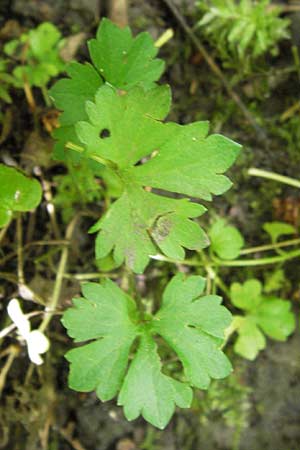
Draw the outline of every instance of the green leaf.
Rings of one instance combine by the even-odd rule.
[[[231,284],[230,293],[231,302],[238,308],[248,311],[254,310],[261,302],[262,286],[259,280],[255,279],[249,279],[244,284],[236,283]]]
[[[262,294],[262,285],[257,279],[252,279],[247,281],[242,285],[238,283],[232,283],[230,291],[232,303],[237,307],[246,311],[246,315],[243,317],[235,316],[233,329],[237,330],[238,336],[234,348],[237,353],[248,359],[253,360],[257,355],[266,345],[264,334],[275,340],[281,341],[285,341],[295,328],[295,319],[294,315],[291,311],[291,302],[274,297],[266,296]]]
[[[292,235],[296,233],[296,231],[295,227],[290,224],[283,222],[268,222],[263,225],[263,228],[268,234],[270,236],[273,243],[276,243],[281,236],[286,235]]]
[[[76,144],[80,144],[75,131],[75,125],[78,121],[87,119],[85,106],[87,101],[92,101],[98,88],[103,84],[103,80],[92,65],[73,62],[67,67],[67,73],[70,78],[59,80],[49,92],[50,96],[52,97],[57,108],[64,111],[60,117],[60,127],[53,134],[57,141],[54,150],[54,158],[66,160],[65,152],[69,153],[75,162],[78,158],[77,154],[65,148],[66,143],[70,141]]]
[[[231,315],[227,309],[221,306],[221,297],[211,295],[198,298],[203,292],[205,284],[205,279],[193,275],[186,280],[182,274],[178,274],[171,280],[164,293],[162,307],[155,317],[153,329],[164,338],[177,354],[183,365],[186,376],[191,385],[206,390],[212,378],[225,378],[231,371],[231,365],[227,358],[220,349],[221,344],[224,338],[224,330],[231,323]]]
[[[206,281],[197,275],[186,279],[180,273],[169,284],[165,290],[162,307],[154,317],[145,318],[137,312],[134,301],[109,279],[102,284],[88,283],[83,285],[82,289],[84,297],[73,299],[73,307],[65,311],[62,322],[75,342],[91,341],[70,351],[65,355],[70,363],[69,386],[73,389],[83,392],[96,390],[97,395],[103,402],[112,399],[119,391],[118,404],[124,406],[124,413],[128,420],[132,420],[141,415],[152,424],[162,429],[168,424],[176,405],[183,408],[189,407],[192,400],[192,386],[207,388],[211,378],[222,378],[228,375],[231,370],[230,363],[220,349],[224,336],[224,330],[230,323],[231,315],[221,304],[221,298],[214,296],[201,297]],[[164,373],[155,338],[158,333],[175,351],[183,363],[185,380],[178,372],[181,382]],[[132,350],[135,354],[131,363],[128,362]]]
[[[169,87],[164,86],[145,91],[141,88],[135,88],[126,93],[118,91],[105,84],[96,94],[95,103],[87,102],[88,122],[79,122],[76,127],[78,137],[86,149],[86,156],[99,157],[116,166],[115,172],[123,183],[123,193],[101,220],[90,231],[100,231],[96,244],[96,257],[103,258],[114,248],[114,257],[119,264],[124,261],[136,272],[142,272],[147,264],[150,256],[157,253],[156,246],[170,258],[184,259],[184,247],[190,249],[200,249],[208,245],[208,240],[203,231],[189,219],[201,215],[205,209],[200,205],[148,192],[142,188],[149,186],[189,196],[211,200],[213,194],[221,194],[230,187],[231,183],[223,174],[234,161],[239,151],[239,145],[219,135],[207,136],[208,126],[207,122],[198,122],[185,126],[161,122],[169,111],[170,99]],[[108,137],[102,138],[103,129],[107,132]],[[154,151],[155,157],[148,158]],[[120,223],[123,229],[120,234]],[[145,163],[137,165],[140,161]]]
[[[165,375],[161,371],[161,362],[157,352],[157,347],[151,336],[143,335],[139,348],[127,374],[118,398],[118,404],[124,406],[124,411],[125,415],[128,420],[135,420],[140,414],[149,422],[160,429],[164,429],[174,412],[176,405],[182,408],[186,408],[190,407],[192,400],[192,389],[186,384],[180,382]]]
[[[116,88],[127,90],[136,85],[141,85],[148,88],[152,87],[163,71],[164,65],[163,61],[155,58],[157,50],[150,35],[146,33],[142,33],[133,38],[128,27],[121,29],[105,18],[101,21],[96,38],[88,42],[93,65],[88,64],[71,63],[66,70],[70,78],[59,80],[49,92],[59,110],[64,110],[60,118],[60,128],[53,133],[57,141],[54,151],[54,155],[56,159],[66,160],[68,154],[74,162],[81,158],[73,151],[65,148],[66,142],[79,143],[74,128],[76,122],[87,120],[86,107],[86,102],[93,101],[98,88],[102,85],[104,80]]]
[[[37,207],[41,200],[42,192],[40,184],[37,180],[28,178],[19,171],[17,169],[0,164],[0,183],[1,187],[0,194],[0,227],[5,226],[11,219],[13,215],[13,212],[22,212],[29,211]]]
[[[227,260],[231,260],[236,258],[239,256],[241,248],[244,246],[244,240],[238,229],[232,226],[227,225],[225,219],[218,219],[213,225],[209,231],[209,235],[211,243],[211,247],[212,251],[216,253],[220,258]]]
[[[28,38],[31,50],[34,56],[41,60],[46,60],[49,55],[52,56],[53,49],[57,45],[61,38],[61,34],[55,25],[49,22],[45,22],[41,24],[35,29],[30,30],[28,34]]]
[[[156,195],[145,191],[139,187],[129,187],[108,211],[90,231],[101,230],[96,239],[96,258],[105,258],[113,249],[113,256],[118,266],[125,260],[128,266],[132,268],[136,273],[142,273],[149,260],[149,255],[157,254],[156,244],[168,257],[183,259],[184,255],[183,245],[190,249],[199,249],[205,247],[208,243],[207,237],[201,228],[189,218],[201,215],[205,210],[202,206],[191,203],[185,199],[177,200]],[[160,222],[164,220],[164,225]]]
[[[69,386],[73,389],[83,392],[95,390],[99,398],[103,401],[109,400],[115,396],[120,388],[126,371],[130,349],[137,334],[137,328],[130,316],[136,314],[134,302],[127,296],[111,281],[107,280],[102,286],[95,283],[83,284],[82,291],[85,298],[73,299],[74,307],[65,312],[62,322],[68,329],[68,334],[77,342],[94,339],[96,340],[82,347],[76,348],[68,352],[66,357],[71,364],[69,380]]]
[[[6,53],[12,55],[21,62],[14,70],[13,75],[20,82],[20,86],[24,84],[24,79],[32,86],[45,87],[50,79],[64,70],[65,64],[61,58],[59,52],[62,43],[61,34],[57,28],[51,23],[46,22],[41,24],[35,29],[30,30],[27,34],[23,34],[18,40],[14,40],[5,45],[5,49]]]
[[[149,33],[141,33],[135,38],[133,38],[129,27],[120,28],[114,24],[109,20],[104,18],[101,22],[97,32],[96,39],[89,40],[89,49],[92,61],[94,65],[106,81],[118,88],[127,90],[139,84],[148,87],[152,86],[153,82],[159,79],[164,69],[164,62],[159,59],[154,59],[158,51]]]
[[[157,87],[146,92],[141,88],[134,88],[127,93],[118,91],[108,85],[104,85],[96,94],[95,103],[87,101],[86,110],[89,121],[79,122],[76,127],[77,134],[80,140],[86,147],[87,156],[95,155],[114,162],[121,170],[130,167],[137,163],[140,159],[149,155],[163,144],[167,137],[173,132],[160,121],[168,114],[170,106],[170,90],[168,86]],[[105,138],[100,137],[104,129],[110,135]],[[128,178],[131,172],[123,174]]]
[[[264,292],[268,294],[274,291],[278,291],[284,287],[284,286],[289,285],[289,283],[286,277],[283,269],[278,268],[274,271],[270,273],[266,273],[265,280],[264,288]]]
[[[251,316],[247,317],[242,317],[236,316],[233,321],[238,320],[235,325],[238,332],[238,336],[234,344],[234,351],[241,356],[252,361],[257,357],[258,353],[266,347],[266,340],[264,335],[257,326],[256,322]]]

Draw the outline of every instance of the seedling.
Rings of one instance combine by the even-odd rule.
[[[35,86],[41,88],[45,98],[46,103],[49,104],[49,100],[47,94],[46,87],[50,80],[65,70],[65,64],[60,56],[59,52],[64,43],[61,38],[61,34],[57,28],[52,23],[44,22],[35,29],[31,30],[27,33],[22,34],[19,39],[12,40],[5,45],[4,52],[19,63],[12,72],[18,86],[24,89],[30,104],[33,102],[32,95],[30,88]]]

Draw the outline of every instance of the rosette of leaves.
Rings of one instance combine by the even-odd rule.
[[[154,316],[143,316],[137,312],[135,302],[115,284],[107,279],[104,284],[88,283],[82,286],[83,297],[74,299],[73,306],[65,312],[62,320],[70,336],[77,342],[91,341],[84,345],[69,351],[66,356],[70,364],[69,387],[80,392],[96,391],[98,397],[103,401],[110,400],[118,394],[118,404],[123,406],[125,415],[129,421],[141,415],[152,424],[162,429],[166,426],[175,410],[175,406],[186,408],[190,406],[192,399],[192,387],[207,389],[212,379],[220,379],[226,377],[231,371],[230,362],[221,350],[225,328],[231,323],[231,315],[227,309],[221,305],[221,298],[217,296],[202,296],[206,281],[197,275],[186,278],[181,274],[177,274],[170,282],[164,291],[161,308]],[[183,373],[176,378],[167,373],[158,352],[158,344],[162,338],[177,355],[182,364]],[[131,352],[134,357],[129,364]]]
[[[40,184],[37,180],[29,178],[15,168],[0,164],[0,227],[2,227],[8,224],[12,218],[14,212],[22,212],[29,211],[37,207],[41,200],[42,192]]]
[[[232,304],[245,312],[243,316],[235,316],[232,325],[232,330],[237,330],[238,336],[234,345],[235,352],[247,359],[254,360],[260,351],[266,347],[266,339],[265,335],[272,339],[279,341],[285,341],[295,328],[295,317],[291,310],[291,302],[276,297],[272,295],[264,295],[262,291],[262,284],[256,279],[249,279],[244,284],[232,283],[230,290],[230,296]]]
[[[60,56],[59,52],[63,45],[60,32],[52,23],[44,22],[35,29],[31,30],[27,33],[22,34],[19,39],[12,40],[5,45],[4,50],[7,55],[12,56],[17,59],[20,63],[13,71],[13,75],[18,82],[21,88],[25,81],[31,86],[43,87],[47,85],[51,78],[56,76],[65,69],[65,64]]]
[[[278,52],[278,42],[283,39],[289,38],[290,36],[288,29],[290,21],[279,16],[281,11],[280,7],[272,5],[270,0],[262,0],[258,1],[248,0],[235,1],[235,0],[208,0],[199,2],[198,3],[199,8],[204,14],[198,24],[203,32],[217,47],[224,60],[236,59],[244,64],[246,57],[253,60],[269,51],[275,56]]]

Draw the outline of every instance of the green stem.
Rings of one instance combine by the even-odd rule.
[[[224,267],[236,267],[257,266],[280,263],[300,256],[300,250],[296,250],[291,252],[276,256],[256,259],[235,260],[231,261],[227,261],[214,258],[214,262],[217,266]]]
[[[254,176],[265,178],[283,183],[300,189],[300,180],[285,176],[272,172],[255,168],[251,168],[247,171],[249,175]]]
[[[203,266],[203,263],[199,261],[193,260],[184,260],[180,261],[166,256],[161,254],[156,254],[158,255],[150,255],[150,258],[160,261],[167,262],[174,264],[178,264],[195,267],[202,266]]]
[[[41,86],[41,90],[45,103],[47,107],[51,107],[52,104],[49,96],[48,93],[46,86]]]
[[[287,240],[285,241],[276,243],[247,248],[243,250],[241,250],[240,255],[244,255],[254,253],[272,250],[300,244],[300,237],[296,239]]]
[[[88,273],[84,274],[78,273],[71,274],[73,273],[66,273],[64,274],[64,278],[69,279],[75,279],[81,281],[89,280],[93,279],[108,278],[117,278],[118,276],[117,274],[113,273],[105,272],[107,273]]]
[[[95,154],[88,154],[87,157],[107,167],[115,170],[118,168],[116,164],[112,161],[101,157]],[[68,149],[70,149],[78,153],[83,153],[85,152],[85,148],[71,142],[67,142],[64,146]]]
[[[217,286],[229,297],[230,296],[229,291],[229,290],[221,278],[220,279],[217,273],[212,267],[211,263],[206,256],[203,251],[199,253],[206,271],[209,279],[214,281]]]
[[[300,250],[296,250],[280,255],[271,257],[252,259],[230,260],[222,260],[218,258],[214,257],[210,267],[235,267],[258,266],[272,264],[283,262],[287,260],[293,259],[300,256]],[[163,255],[155,255],[150,258],[157,260],[171,263],[176,264],[180,264],[193,267],[203,267],[204,265],[202,261],[192,260],[186,260],[180,261],[167,257]]]

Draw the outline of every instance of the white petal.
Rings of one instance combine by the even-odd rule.
[[[36,352],[34,348],[33,348],[28,345],[28,354],[29,358],[33,363],[37,365],[41,365],[43,363],[43,359],[41,358],[40,354]]]
[[[28,300],[32,300],[34,299],[34,295],[32,291],[28,286],[21,284],[19,286],[19,294],[23,299]]]
[[[48,339],[41,331],[37,330],[32,330],[29,334],[27,338],[27,342],[28,346],[29,347],[39,354],[44,353],[49,349],[50,344]]]
[[[26,339],[28,335],[30,332],[30,323],[28,319],[26,318],[21,309],[19,301],[16,299],[12,299],[9,303],[7,307],[7,310],[8,314],[17,327],[20,334]]]

